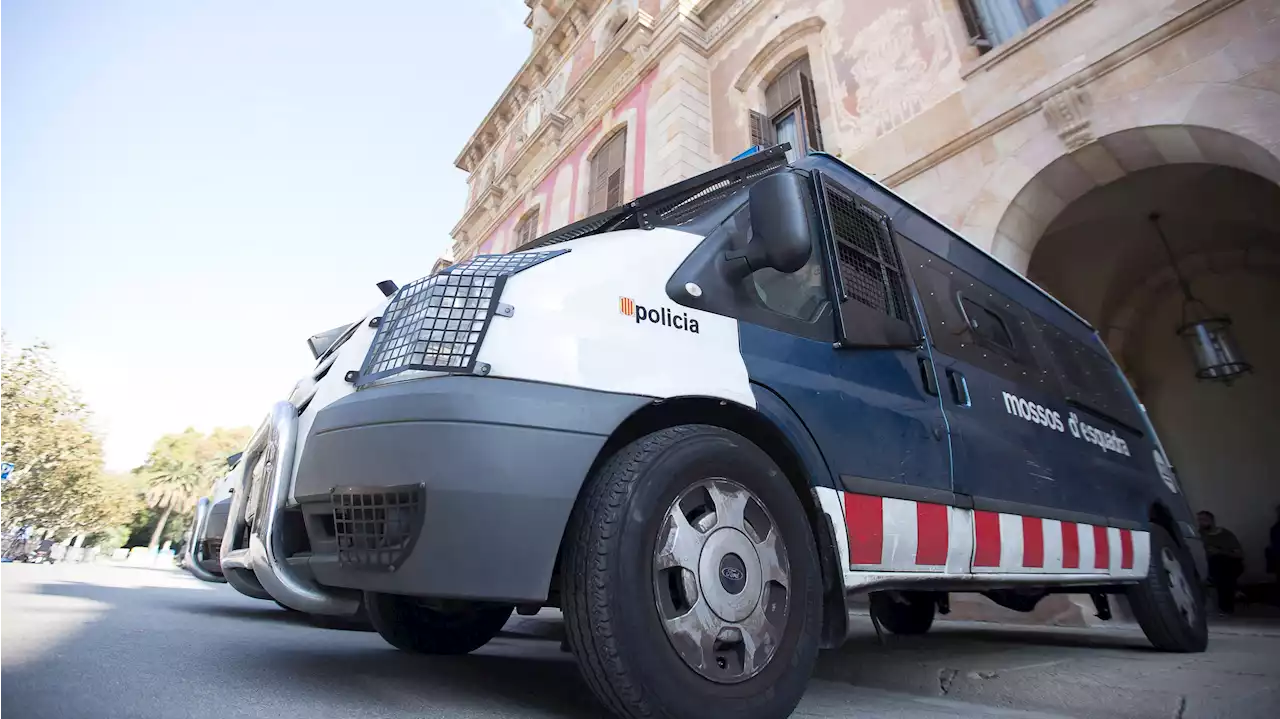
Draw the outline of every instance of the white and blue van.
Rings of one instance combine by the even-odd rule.
[[[978,592],[1025,611],[1050,592],[1091,593],[1105,617],[1109,595],[1124,595],[1150,641],[1164,651],[1202,651],[1207,639],[1202,589],[1203,550],[1173,470],[1141,406],[1092,327],[1041,290],[863,174],[828,155],[813,154],[789,164],[779,145],[568,226],[504,256],[478,256],[397,289],[360,321],[323,335],[316,367],[271,414],[244,451],[244,490],[234,493],[221,550],[222,568],[249,571],[274,598],[301,611],[341,615],[365,603],[375,628],[396,648],[439,655],[470,652],[491,640],[514,610],[563,609],[569,646],[600,702],[622,717],[782,717],[802,695],[818,650],[845,640],[848,596],[870,593],[873,616],[892,633],[924,633],[951,592]]]

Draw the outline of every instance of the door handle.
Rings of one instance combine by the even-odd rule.
[[[939,392],[932,362],[928,357],[920,355],[918,358],[919,371],[924,391],[928,394],[934,396],[938,396]]]
[[[958,406],[967,407],[971,406],[971,399],[967,385],[967,381],[962,373],[949,367],[946,372],[952,395],[955,402]]]

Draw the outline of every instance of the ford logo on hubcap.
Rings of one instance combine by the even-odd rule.
[[[739,582],[745,577],[742,571],[734,567],[722,567],[721,572],[722,576],[727,580],[731,582]]]

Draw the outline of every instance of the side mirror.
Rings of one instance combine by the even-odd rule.
[[[228,467],[234,468],[243,456],[243,452],[238,452],[229,456],[226,461]]]
[[[351,327],[350,323],[314,335],[307,340],[307,344],[313,355],[313,358],[318,359]]]
[[[806,178],[795,172],[779,172],[762,178],[750,187],[749,201],[751,239],[743,250],[725,254],[726,271],[734,281],[766,268],[771,268],[783,273],[793,273],[803,268],[810,258],[812,251],[813,208],[810,189]]]

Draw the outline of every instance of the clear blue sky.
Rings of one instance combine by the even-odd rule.
[[[377,280],[408,282],[428,273],[464,208],[465,174],[452,165],[462,146],[529,52],[530,32],[521,24],[528,10],[520,0],[469,0],[465,2],[58,2],[6,0],[2,20],[2,177],[0,319],[12,344],[48,341],[68,378],[83,391],[106,442],[108,468],[125,470],[141,462],[156,437],[188,427],[255,425],[311,365],[304,338],[360,316],[379,299]]]

